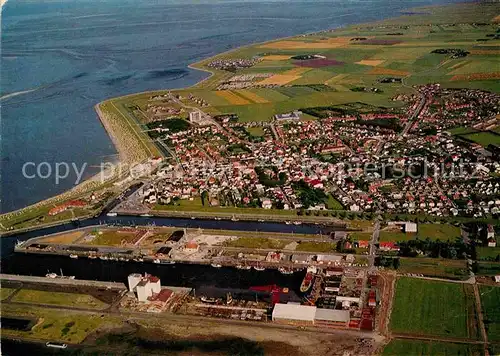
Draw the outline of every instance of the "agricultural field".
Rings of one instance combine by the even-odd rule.
[[[7,299],[16,289],[12,288],[7,288],[3,287],[1,288],[0,289],[0,301]]]
[[[242,237],[235,240],[228,241],[224,243],[224,246],[231,247],[245,248],[262,249],[282,249],[286,246],[288,242],[283,240],[267,238],[251,237]]]
[[[500,287],[481,285],[479,289],[484,316],[484,321],[488,336],[488,340],[491,341],[500,342],[500,315],[499,311],[500,295]]]
[[[415,274],[422,274],[428,277],[434,277],[452,279],[461,279],[459,280],[467,279],[469,276],[467,265],[465,260],[457,260],[441,259],[420,257],[418,258],[400,258],[400,265],[397,272],[404,274],[410,273]]]
[[[26,289],[21,289],[12,299],[12,301],[21,303],[42,304],[75,307],[80,307],[96,309],[105,309],[109,305],[91,296],[86,294],[58,292]]]
[[[453,241],[461,236],[461,231],[459,227],[448,224],[418,224],[418,230],[417,234],[419,238],[423,240],[428,238],[431,240],[438,240],[445,241],[449,240]]]
[[[478,260],[487,260],[492,261],[496,260],[496,262],[500,262],[500,257],[498,261],[496,256],[500,256],[500,247],[485,247],[481,246],[483,247],[476,247],[477,257]]]
[[[317,252],[330,253],[335,252],[336,245],[335,243],[325,242],[306,242],[302,241],[297,247],[296,250],[298,251]]]
[[[416,340],[392,339],[385,347],[382,354],[384,356],[397,356],[401,355],[414,356],[454,356],[458,355],[465,356],[480,356],[484,353],[480,345],[462,344],[456,343],[436,342]]]
[[[468,339],[478,339],[478,329],[475,315],[474,296],[471,285],[427,280],[415,278],[402,277],[397,280],[393,309],[391,316],[390,327],[393,333],[420,335],[444,336]]]

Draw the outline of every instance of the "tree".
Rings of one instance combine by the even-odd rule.
[[[400,259],[398,258],[394,258],[392,262],[393,262],[393,267],[396,271],[399,268],[400,264]]]

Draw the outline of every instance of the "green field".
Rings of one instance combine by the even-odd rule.
[[[500,146],[500,135],[491,133],[489,132],[481,132],[479,133],[475,133],[463,135],[462,136],[481,145],[481,146],[486,147],[491,144],[496,146]]]
[[[465,260],[456,260],[440,259],[419,257],[417,258],[401,258],[398,270],[399,273],[407,273],[422,274],[428,277],[435,277],[451,279],[458,279],[462,280],[468,278],[469,275],[466,262]]]
[[[319,252],[330,253],[335,252],[336,245],[335,243],[323,242],[302,242],[297,246],[296,251]]]
[[[436,240],[438,239],[442,241],[452,240],[453,241],[461,236],[461,232],[460,228],[452,225],[446,224],[418,224],[418,237],[423,240],[427,238],[431,240]]]
[[[5,299],[9,297],[16,289],[12,288],[7,288],[4,287],[0,288],[0,301]]]
[[[390,231],[381,231],[379,236],[379,240],[383,242],[390,241],[398,242],[399,241],[406,241],[415,239],[415,234],[413,233],[409,233]]]
[[[473,286],[454,283],[425,280],[416,278],[401,277],[397,280],[394,304],[391,316],[390,327],[393,333],[444,336],[475,339],[477,335],[477,328],[474,315],[474,303],[470,303],[468,299],[473,297],[467,289]]]
[[[500,247],[486,247],[482,246],[480,247],[476,247],[477,255],[477,259],[480,260],[496,260],[497,256],[499,256],[500,254]],[[500,262],[500,261],[496,261],[499,262]]]
[[[403,355],[410,356],[479,356],[484,354],[480,345],[471,345],[454,343],[438,342],[428,342],[420,340],[417,340],[392,339],[385,347],[382,354],[384,356],[399,356]]]
[[[282,240],[269,238],[249,237],[242,237],[237,239],[225,242],[223,246],[232,247],[244,248],[263,249],[283,249],[289,242]]]
[[[76,307],[80,307],[96,309],[105,309],[109,305],[91,296],[86,294],[68,293],[36,290],[22,289],[12,299],[12,301],[23,303],[45,304],[52,305]]]
[[[489,341],[500,342],[500,287],[488,286],[484,285],[480,285],[479,290],[481,298],[481,302],[483,310],[485,327],[486,327]]]

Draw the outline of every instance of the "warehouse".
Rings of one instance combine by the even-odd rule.
[[[275,322],[291,324],[296,325],[313,325],[316,313],[316,306],[306,306],[298,304],[283,304],[277,303],[274,307],[272,315],[272,320]]]
[[[348,310],[341,310],[325,309],[317,308],[315,315],[315,325],[320,327],[343,328],[347,328],[349,324],[350,318],[350,314]]]

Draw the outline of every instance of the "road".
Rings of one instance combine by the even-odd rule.
[[[377,270],[375,266],[375,260],[377,249],[376,244],[378,243],[380,232],[380,222],[377,220],[375,223],[373,232],[372,237],[369,244],[369,251],[368,262],[369,266],[368,271],[370,272],[374,272]]]

